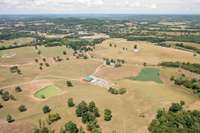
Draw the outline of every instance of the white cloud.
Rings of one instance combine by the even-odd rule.
[[[200,0],[170,0],[166,1],[162,0],[0,0],[0,13],[19,13],[17,12],[24,13],[36,13],[40,12],[51,13],[57,12],[55,13],[111,13],[172,13],[170,12],[179,13],[200,13]]]

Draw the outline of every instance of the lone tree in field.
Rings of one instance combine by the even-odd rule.
[[[7,122],[10,123],[14,122],[15,121],[13,117],[9,114],[8,114],[6,118]]]
[[[37,59],[35,59],[35,62],[38,63],[40,61]]]
[[[65,51],[63,51],[63,55],[66,55],[68,53]]]
[[[18,109],[20,112],[24,112],[28,110],[27,109],[25,105],[20,105],[18,108]]]
[[[45,63],[46,67],[49,67],[50,66],[49,63]]]
[[[37,53],[39,55],[41,55],[41,51],[39,49]]]
[[[139,47],[136,45],[134,45],[134,49],[137,49]]]
[[[0,102],[0,109],[4,107],[3,106]]]
[[[73,87],[72,82],[70,81],[66,81],[67,86],[69,87]]]
[[[106,121],[110,121],[112,117],[112,116],[111,112],[112,114],[111,110],[107,109],[105,109],[104,112],[104,120]]]
[[[2,100],[4,101],[8,101],[10,98],[10,93],[7,91],[1,93],[3,93],[1,96]]]
[[[22,88],[19,86],[18,85],[15,89],[16,92],[22,92]]]
[[[42,66],[41,65],[39,69],[42,70],[43,70]]]
[[[51,110],[49,106],[46,105],[42,108],[43,112],[44,113],[49,113]]]
[[[43,61],[46,62],[46,58],[43,58]]]
[[[73,98],[69,98],[68,101],[68,105],[69,107],[73,107],[75,105],[73,101]]]

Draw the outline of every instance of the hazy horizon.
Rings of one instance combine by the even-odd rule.
[[[0,14],[4,15],[15,14],[25,15],[34,14],[137,14],[156,14],[176,14],[180,15],[195,14],[199,15],[200,13],[200,0],[172,0],[168,1],[156,0],[126,0],[122,1],[118,0],[75,0],[77,1],[71,0],[1,0],[0,3]]]

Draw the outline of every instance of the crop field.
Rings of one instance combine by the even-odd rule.
[[[143,69],[142,69],[138,76],[131,78],[130,79],[141,81],[153,81],[158,83],[162,83],[162,82],[160,78],[160,70],[155,68],[145,68]]]

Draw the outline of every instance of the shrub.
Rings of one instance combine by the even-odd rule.
[[[69,87],[73,87],[72,82],[70,81],[66,81],[67,86]]]
[[[20,105],[18,108],[18,109],[20,112],[24,112],[28,110],[27,109],[25,105]]]
[[[20,86],[17,86],[15,89],[16,92],[22,92],[22,90]]]
[[[0,102],[0,109],[4,107],[3,106]]]
[[[105,109],[104,112],[104,120],[106,121],[110,121],[112,117],[112,116],[111,112],[112,114],[111,110],[107,109]]]
[[[124,94],[127,92],[126,88],[120,88],[119,90],[119,94],[123,95]]]
[[[14,122],[15,121],[13,117],[12,116],[8,114],[6,118],[7,122],[10,123]]]
[[[2,100],[7,101],[10,99],[10,95],[8,91],[7,91],[3,92],[3,94],[1,96]]]
[[[55,131],[51,131],[48,127],[45,126],[45,122],[40,120],[39,121],[39,127],[35,128],[34,133],[52,133]]]
[[[172,103],[171,108],[170,106],[169,111],[176,113],[177,112],[182,110],[183,109],[181,104],[177,103]]]
[[[49,113],[51,110],[49,106],[46,105],[42,108],[43,112],[44,113]]]
[[[73,98],[69,98],[68,101],[68,105],[69,107],[73,107],[75,105],[73,101]]]
[[[16,101],[16,100],[15,96],[11,95],[10,94],[10,99],[14,101]]]
[[[57,113],[53,113],[55,114],[49,114],[47,118],[47,122],[48,124],[52,124],[54,122],[59,120],[60,119],[61,119],[60,115]]]

